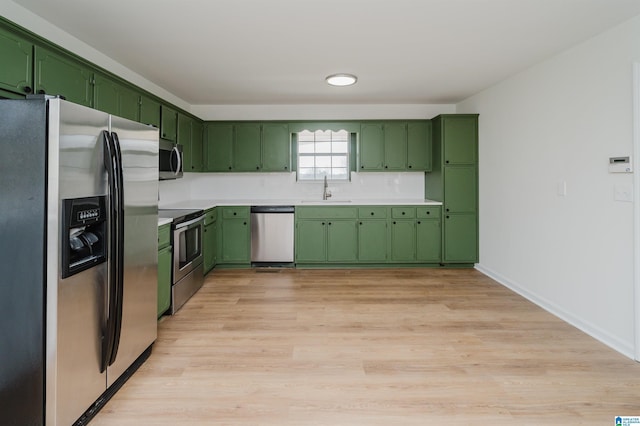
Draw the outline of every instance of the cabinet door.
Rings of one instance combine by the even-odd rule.
[[[326,261],[326,220],[317,220],[313,219],[311,220],[298,220],[296,224],[296,238],[295,253],[296,261],[301,263],[312,262],[322,262]]]
[[[477,208],[477,175],[475,166],[446,166],[444,169],[444,212],[476,212]]]
[[[228,172],[233,170],[233,126],[230,124],[209,124],[207,127],[207,144],[206,148],[207,154],[207,170],[217,172]]]
[[[359,227],[358,232],[358,260],[361,262],[383,262],[387,260],[387,220],[362,220],[358,222]]]
[[[161,103],[147,96],[143,95],[140,98],[140,104],[139,121],[144,124],[149,124],[154,126],[159,129],[160,127],[160,111]]]
[[[247,123],[243,124],[238,124],[234,126],[234,141],[233,162],[235,171],[259,171],[261,168],[261,129],[259,124]]]
[[[474,263],[478,261],[477,248],[477,240],[478,236],[477,227],[477,218],[475,214],[445,214],[444,219],[444,246],[443,261],[446,263]]]
[[[407,170],[412,171],[431,171],[432,157],[431,126],[430,122],[425,121],[423,122],[409,122],[407,128]]]
[[[171,301],[172,257],[172,245],[158,251],[158,289],[157,312],[159,318],[170,306]]]
[[[139,119],[139,96],[137,92],[101,74],[95,74],[94,79],[94,91],[93,96],[94,104],[94,108],[114,115],[136,121]]]
[[[88,67],[64,55],[55,53],[44,48],[37,46],[35,48],[35,92],[56,95],[62,95],[69,101],[89,107],[93,107],[93,89],[92,85],[93,77],[93,71]]]
[[[366,123],[361,125],[359,158],[360,162],[360,170],[383,170],[384,164],[384,157],[385,153],[384,144],[384,132],[382,124],[372,123]]]
[[[138,92],[129,87],[124,86],[120,86],[119,91],[119,111],[118,116],[125,118],[135,121],[139,121],[139,110],[140,96]]]
[[[341,220],[335,220],[329,219],[327,225],[327,260],[330,262],[356,262],[358,258],[357,247],[358,247],[356,222],[352,220],[347,221]]]
[[[214,222],[204,227],[203,248],[204,266],[204,274],[208,273],[215,265],[216,251],[216,223]]]
[[[385,160],[384,167],[385,170],[405,170],[407,162],[407,134],[406,123],[386,123],[384,126],[384,156]]]
[[[249,219],[243,218],[237,219],[226,219],[222,221],[222,227],[221,244],[222,254],[221,263],[250,263],[250,230]]]
[[[183,146],[183,172],[189,172],[193,171],[192,166],[192,131],[193,133],[192,124],[193,120],[189,117],[178,112],[177,143]]]
[[[167,140],[175,142],[177,138],[177,112],[171,108],[165,105],[161,105],[161,114],[160,133],[160,137]]]
[[[27,94],[33,92],[33,44],[25,40],[10,32],[0,29],[0,58],[2,58],[2,66],[0,66],[0,89],[4,89],[13,92],[23,94]]]
[[[416,260],[416,235],[415,220],[400,220],[391,220],[391,260],[395,262],[411,262]]]
[[[274,123],[272,124],[262,124],[262,170],[267,171],[286,172],[290,170],[291,159],[290,148],[290,136],[287,124]]]
[[[117,83],[100,74],[96,74],[94,78],[94,93],[93,91],[94,108],[110,114],[119,115],[119,103],[118,99],[119,93],[118,94],[119,88]]]
[[[416,223],[416,260],[424,262],[432,262],[437,263],[441,262],[441,226],[439,220],[418,220]]]
[[[193,120],[192,123],[191,151],[191,170],[194,172],[199,172],[204,170],[203,151],[203,124],[198,120]]]
[[[443,117],[442,126],[442,136],[444,143],[444,164],[475,164],[477,160],[477,117],[466,116],[452,117]]]

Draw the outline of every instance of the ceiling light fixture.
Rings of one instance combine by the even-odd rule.
[[[336,86],[349,86],[355,84],[357,81],[357,76],[350,74],[341,73],[339,74],[335,74],[327,76],[325,80],[329,85]]]

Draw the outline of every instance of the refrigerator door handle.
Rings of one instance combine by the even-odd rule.
[[[113,304],[115,309],[110,315],[113,317],[113,343],[109,357],[109,361],[108,365],[112,365],[116,360],[120,339],[122,323],[123,307],[124,285],[124,195],[122,157],[118,134],[112,131],[111,138],[114,149],[114,164],[116,191],[113,196],[117,205],[117,237],[116,242],[117,256],[116,260],[117,266],[115,285],[115,293],[110,295],[110,300],[114,300]]]
[[[108,179],[109,193],[108,213],[109,221],[109,247],[107,258],[109,263],[107,297],[107,304],[105,328],[102,339],[101,373],[105,371],[109,365],[114,343],[114,314],[116,310],[115,303],[117,302],[115,297],[117,284],[118,266],[117,260],[118,256],[117,237],[118,239],[118,226],[117,221],[118,213],[118,209],[116,197],[117,191],[117,171],[115,163],[115,149],[110,134],[106,131],[102,131],[104,154],[104,166],[106,170]]]

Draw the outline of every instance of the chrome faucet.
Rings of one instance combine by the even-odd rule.
[[[328,186],[327,177],[325,174],[324,179],[323,200],[326,200],[333,195],[331,193],[328,189]]]

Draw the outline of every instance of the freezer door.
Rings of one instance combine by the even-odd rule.
[[[108,115],[101,112],[56,99],[49,101],[49,121],[48,202],[47,249],[48,254],[47,277],[47,366],[46,397],[47,425],[69,425],[81,416],[85,411],[106,389],[106,373],[100,373],[102,354],[102,333],[105,321],[105,307],[107,268],[106,262],[64,279],[61,278],[63,217],[63,200],[103,195],[107,195],[106,176],[104,171],[101,132],[108,129]]]
[[[110,133],[115,135],[120,144],[122,158],[124,199],[124,272],[122,318],[117,355],[114,362],[107,370],[107,385],[111,386],[134,361],[155,341],[157,334],[157,243],[158,161],[158,129],[111,115]]]

